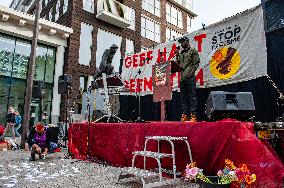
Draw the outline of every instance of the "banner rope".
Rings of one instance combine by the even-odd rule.
[[[267,77],[269,81],[277,92],[278,92],[279,96],[279,100],[280,99],[284,100],[284,95],[283,94],[278,88],[275,83],[270,77],[268,74]]]

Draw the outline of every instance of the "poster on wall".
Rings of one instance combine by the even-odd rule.
[[[202,88],[208,88],[256,79],[256,78],[267,75],[267,64],[266,43],[263,19],[263,11],[260,5],[256,7],[248,10],[202,29],[184,36],[189,38],[191,47],[198,50],[201,62],[199,67],[195,73],[196,75],[197,87]],[[123,94],[128,95],[135,95],[138,91],[142,95],[152,94],[153,89],[152,84],[152,66],[162,58],[169,60],[175,59],[175,52],[180,43],[175,41],[171,41],[164,44],[160,44],[153,49],[125,57],[121,75],[124,85],[130,92]],[[174,73],[171,77],[171,83],[173,91],[178,91],[179,87],[180,73]]]

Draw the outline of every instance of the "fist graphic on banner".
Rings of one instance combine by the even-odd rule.
[[[211,58],[210,61],[210,70],[212,74],[216,77],[221,80],[224,79],[228,79],[232,77],[232,76],[236,74],[240,67],[240,55],[237,50],[231,47],[224,47],[219,49],[218,49]]]

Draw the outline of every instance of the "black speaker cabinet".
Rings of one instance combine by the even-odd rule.
[[[71,83],[71,77],[69,75],[65,74],[60,76],[59,75],[58,86],[58,92],[59,94],[63,94],[68,92],[68,88],[70,87]]]
[[[215,91],[211,91],[206,104],[205,111],[206,114],[209,119],[214,120],[220,120],[226,118],[233,118],[239,120],[246,120],[254,115],[255,109],[253,98],[253,96],[251,92],[233,92]]]
[[[37,80],[33,82],[32,98],[35,99],[39,99],[43,97],[44,82],[42,81]]]

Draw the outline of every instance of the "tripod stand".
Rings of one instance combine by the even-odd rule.
[[[64,127],[64,135],[63,137],[64,145],[61,147],[66,148],[67,148],[68,134],[68,125],[69,121],[68,118],[68,114],[69,98],[69,91],[70,87],[71,86],[67,85],[66,97],[65,104],[65,112]]]
[[[112,114],[110,101],[109,100],[109,90],[108,86],[107,77],[105,73],[102,73],[103,86],[105,95],[105,100],[107,107],[107,114],[95,121],[96,123],[99,122],[105,122],[109,123],[110,122],[114,119],[119,122],[123,122],[124,121],[117,116],[113,114]],[[118,83],[117,77],[109,77],[110,86],[111,85],[123,85],[122,83]],[[120,79],[119,82],[121,82]],[[98,85],[100,85],[99,83]],[[106,118],[106,122],[105,120]]]
[[[91,97],[92,91],[91,93],[92,89],[92,86],[90,86],[87,91],[86,95],[87,99],[87,107],[88,121],[90,125],[91,121],[91,115],[92,117],[91,109],[92,105],[91,104]]]

